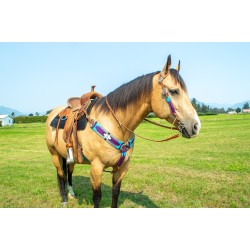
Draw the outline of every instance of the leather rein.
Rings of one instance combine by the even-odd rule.
[[[161,83],[162,90],[162,94],[164,95],[169,106],[171,111],[175,117],[175,119],[173,123],[172,124],[173,126],[176,121],[177,120],[179,124],[178,128],[166,126],[156,122],[150,121],[149,119],[145,118],[143,119],[146,121],[157,126],[173,130],[178,130],[180,133],[182,130],[182,128],[179,121],[179,118],[175,109],[173,105],[168,91],[166,87],[163,83],[164,79],[169,75],[167,74],[163,76],[160,72],[160,76],[158,82],[160,85]],[[164,142],[168,141],[172,139],[178,138],[180,135],[181,134],[177,134],[173,136],[160,140],[156,140],[147,138],[140,135],[136,133],[120,122],[120,121],[115,114],[110,105],[106,95],[105,100],[109,110],[113,116],[120,126],[120,127],[124,127],[124,128],[132,133],[136,136],[145,140],[155,142]]]

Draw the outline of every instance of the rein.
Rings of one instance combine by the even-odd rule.
[[[150,119],[144,118],[144,120],[148,122],[157,126],[169,129],[174,130],[179,130],[177,128],[163,125],[159,123],[148,120]]]

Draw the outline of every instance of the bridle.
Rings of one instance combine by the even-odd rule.
[[[162,93],[165,97],[165,99],[169,106],[172,113],[175,117],[174,121],[173,121],[172,125],[174,125],[177,120],[178,122],[178,129],[181,134],[183,129],[184,129],[184,125],[181,123],[175,108],[171,100],[168,89],[167,88],[163,83],[163,82],[165,79],[169,74],[162,75],[162,71],[158,80],[158,82],[162,88]]]
[[[165,97],[165,99],[169,106],[172,113],[175,117],[174,121],[172,124],[173,126],[175,122],[178,121],[178,128],[174,127],[171,127],[160,124],[149,120],[145,118],[144,120],[157,126],[158,126],[173,130],[177,130],[181,133],[184,127],[183,126],[181,123],[177,113],[172,102],[168,91],[166,86],[163,83],[164,79],[169,75],[167,74],[163,76],[160,72],[160,78],[159,76],[158,83],[160,84],[162,88],[162,93]],[[156,142],[163,142],[168,141],[172,139],[177,138],[181,135],[179,134],[177,134],[173,136],[160,140],[157,140],[146,138],[136,133],[120,122],[120,121],[117,117],[109,104],[107,96],[105,97],[106,105],[107,105],[109,110],[115,119],[118,123],[120,127],[124,127],[125,129],[129,131],[136,136],[141,138],[145,140]]]

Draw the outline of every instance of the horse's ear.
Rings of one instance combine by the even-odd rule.
[[[176,69],[179,73],[180,70],[180,59],[176,68]]]
[[[169,73],[171,65],[171,55],[169,55],[167,59],[167,61],[162,71],[163,75],[165,75]]]

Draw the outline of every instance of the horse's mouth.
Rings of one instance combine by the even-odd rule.
[[[186,138],[190,139],[191,137],[187,131],[186,128],[183,128],[181,132],[182,136],[185,138]]]
[[[183,137],[188,139],[192,138],[196,136],[196,134],[192,133],[192,135],[190,135],[184,125],[180,123],[178,127],[179,131],[182,135]]]

